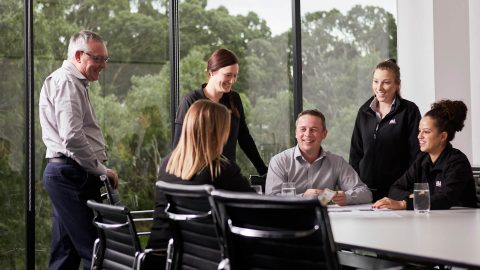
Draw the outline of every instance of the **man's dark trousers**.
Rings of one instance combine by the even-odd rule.
[[[44,186],[52,202],[52,232],[51,255],[49,265],[49,270],[64,269],[78,269],[81,258],[85,270],[90,269],[94,242],[98,235],[97,231],[92,222],[93,218],[93,211],[87,206],[86,201],[90,199],[100,201],[100,192],[101,182],[98,177],[89,174],[76,163],[72,159],[64,158],[65,162],[49,162],[46,167],[43,176]]]

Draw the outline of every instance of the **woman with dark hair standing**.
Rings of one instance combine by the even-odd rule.
[[[411,101],[401,98],[400,93],[401,80],[400,75],[400,69],[395,59],[388,59],[377,64],[373,72],[372,83],[373,96],[360,107],[357,116],[351,140],[349,162],[359,175],[362,181],[371,189],[374,201],[387,196],[390,187],[409,167],[414,161],[419,149],[417,137],[418,124],[421,117],[418,107]]]
[[[254,141],[247,126],[243,107],[239,94],[231,89],[237,78],[239,71],[238,59],[233,52],[223,48],[214,51],[208,60],[207,64],[208,82],[201,85],[201,88],[193,91],[182,100],[178,109],[175,121],[175,133],[173,141],[174,148],[178,143],[185,115],[188,109],[196,100],[203,99],[208,99],[214,102],[221,103],[231,110],[231,125],[228,139],[223,151],[223,155],[234,162],[236,161],[236,149],[237,141],[241,148],[252,163],[260,175],[267,174],[267,167],[260,156]]]
[[[476,190],[471,165],[464,153],[452,147],[451,142],[457,132],[462,130],[467,113],[467,106],[461,101],[442,100],[433,104],[431,110],[427,112],[420,122],[418,137],[421,153],[413,164],[404,175],[395,182],[390,189],[389,196],[375,202],[373,207],[378,208],[403,209],[413,210],[413,201],[412,197],[414,182],[428,182],[430,192],[430,209],[434,210],[443,209],[448,209],[455,206],[476,208]]]

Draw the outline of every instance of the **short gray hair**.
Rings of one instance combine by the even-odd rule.
[[[90,40],[94,40],[105,44],[105,42],[101,36],[91,31],[85,30],[79,32],[74,34],[70,39],[70,40],[68,48],[67,59],[73,59],[76,52],[77,51],[87,51],[88,49],[87,45]]]

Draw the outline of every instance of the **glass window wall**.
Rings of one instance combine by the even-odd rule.
[[[101,75],[100,81],[90,84],[91,98],[108,145],[109,166],[118,170],[121,180],[121,195],[124,203],[134,209],[153,208],[153,188],[158,168],[163,158],[170,150],[171,139],[169,41],[168,1],[152,0],[118,1],[114,0],[56,1],[34,1],[34,85],[37,105],[41,87],[46,76],[59,67],[65,58],[70,34],[83,29],[95,30],[106,39],[111,61]],[[246,114],[248,127],[266,164],[272,156],[295,144],[293,131],[292,14],[291,0],[208,0],[180,0],[180,98],[206,81],[206,59],[216,48],[225,47],[235,52],[240,60],[240,73],[233,90],[240,93]],[[347,157],[350,137],[357,108],[370,94],[370,76],[375,63],[387,57],[396,57],[396,35],[395,14],[388,7],[394,0],[380,2],[357,1],[346,8],[338,6],[338,1],[302,1],[303,108],[318,108],[326,114],[330,138],[325,141],[327,149]],[[25,109],[23,33],[24,2],[17,0],[2,0],[0,4],[0,23],[2,35],[0,42],[0,96],[0,187],[1,214],[6,218],[0,219],[0,269],[23,269],[25,265],[25,211]],[[36,106],[35,132],[36,188],[35,252],[37,269],[47,269],[49,255],[51,206],[42,184],[45,148],[42,141]],[[255,169],[239,148],[237,160],[245,174],[256,174]],[[333,6],[324,6],[324,2],[334,2]]]
[[[26,177],[25,166],[25,98],[23,36],[23,1],[3,0],[0,3],[0,30],[1,34],[0,43],[0,215],[0,269],[11,269],[11,265],[17,267],[12,269],[23,269],[25,254],[25,182]]]
[[[388,58],[397,58],[396,33],[396,1],[357,0],[345,1],[323,0],[325,1],[302,1],[302,35],[303,75],[303,103],[305,109],[315,108],[325,113],[328,135],[323,144],[326,150],[342,156],[348,161],[351,136],[355,120],[359,107],[372,95],[371,84],[371,78],[374,67],[379,62]]]
[[[240,94],[246,115],[246,121],[250,132],[266,165],[271,156],[287,148],[292,145],[292,123],[293,105],[291,41],[291,0],[270,0],[254,1],[236,0],[232,1],[210,0],[204,5],[206,1],[190,0],[181,2],[179,18],[180,24],[180,97],[195,89],[199,89],[202,83],[207,82],[206,63],[212,52],[219,48],[227,48],[234,52],[239,59],[239,73],[238,78],[232,89]],[[258,174],[241,149],[237,146],[237,162],[241,167],[244,174]]]

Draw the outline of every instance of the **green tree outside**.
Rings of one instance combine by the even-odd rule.
[[[108,144],[109,166],[116,168],[120,174],[122,200],[132,209],[153,209],[153,193],[157,172],[163,157],[170,152],[170,71],[168,55],[168,0],[120,1],[116,0],[52,1],[34,1],[34,68],[36,103],[45,77],[60,66],[65,56],[70,35],[84,28],[99,32],[108,42],[109,55],[112,59],[99,82],[91,84],[91,98]],[[265,21],[253,11],[245,15],[231,15],[226,7],[206,10],[207,0],[180,1],[180,41],[181,46],[180,77],[181,97],[206,81],[206,60],[213,50],[223,46],[232,50],[240,57],[240,77],[233,89],[241,93],[247,116],[247,122],[265,163],[275,154],[294,145],[292,113],[293,108],[291,31],[273,36]],[[393,16],[379,7],[357,6],[344,15],[335,10],[309,13],[302,18],[303,89],[305,108],[318,108],[326,114],[329,136],[325,142],[328,150],[347,157],[351,132],[358,107],[371,94],[370,85],[371,72],[376,62],[387,57],[396,57],[396,26]],[[3,218],[0,222],[0,269],[24,269],[25,228],[24,219],[24,135],[23,12],[23,1],[3,0],[0,4],[0,23],[2,35],[0,42],[0,96],[0,199]],[[43,189],[42,178],[45,148],[41,139],[40,126],[36,118],[35,132],[36,156],[36,269],[47,269],[50,241],[50,201]],[[245,175],[257,173],[239,149],[238,161]]]

